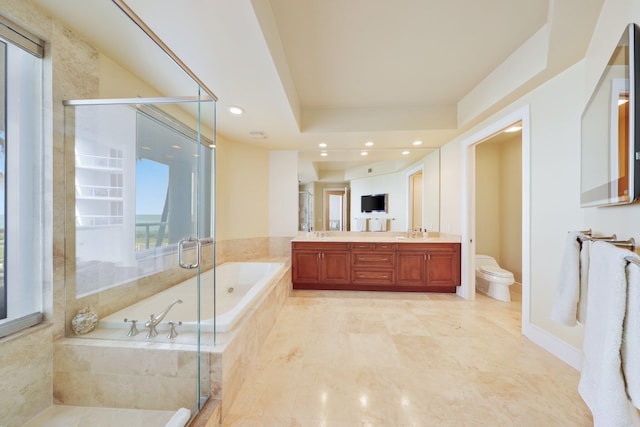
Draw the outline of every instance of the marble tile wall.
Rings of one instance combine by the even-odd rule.
[[[197,376],[197,354],[194,350],[194,346],[165,344],[119,342],[111,340],[103,340],[64,338],[57,341],[54,345],[53,398],[55,404],[66,405],[160,410],[175,409],[192,406]]]
[[[52,366],[51,362],[52,348],[52,328],[50,324],[33,327],[27,332],[22,332],[0,340],[0,406],[0,426],[21,426],[36,414],[50,406],[52,401]]]
[[[221,347],[221,353],[214,373],[212,369],[212,382],[219,379],[220,395],[216,397],[221,399],[221,413],[224,417],[255,363],[258,355],[267,336],[275,323],[277,317],[292,289],[290,268],[289,266],[277,280],[262,302],[256,305],[240,324],[234,337]]]

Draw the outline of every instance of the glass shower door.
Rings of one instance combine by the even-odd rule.
[[[66,101],[65,133],[68,180],[69,209],[67,237],[69,253],[76,254],[67,265],[66,312],[73,329],[73,320],[79,311],[91,306],[99,318],[98,327],[89,333],[67,332],[71,336],[155,344],[160,343],[179,344],[187,367],[196,367],[197,372],[177,372],[186,382],[195,381],[197,398],[193,404],[179,403],[197,411],[210,394],[209,373],[209,353],[200,349],[213,346],[215,339],[214,311],[215,257],[213,239],[214,225],[215,101],[195,98],[164,98]],[[202,328],[201,316],[211,320]],[[201,123],[206,114],[206,124]]]

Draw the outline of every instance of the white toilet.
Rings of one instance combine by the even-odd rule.
[[[475,259],[476,281],[476,289],[481,292],[495,299],[507,302],[511,301],[509,286],[515,282],[513,273],[501,268],[493,257],[481,254],[477,254]]]

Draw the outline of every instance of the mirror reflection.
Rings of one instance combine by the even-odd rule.
[[[396,149],[369,151],[364,156],[362,150],[326,151],[301,151],[298,155],[299,193],[298,226],[299,231],[387,231],[400,232],[412,230],[439,231],[440,167],[439,149],[435,148],[400,150]]]
[[[633,119],[630,106],[634,103],[633,85],[629,77],[633,75],[631,67],[634,62],[634,40],[638,39],[638,28],[632,23],[625,30],[613,52],[594,91],[582,115],[581,158],[581,207],[634,202],[639,192],[636,183],[634,162],[637,163],[638,159],[633,159],[630,153],[636,152]]]

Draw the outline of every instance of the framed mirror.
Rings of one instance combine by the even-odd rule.
[[[639,59],[638,46],[640,40],[639,27],[635,24],[629,24],[625,29],[608,62],[596,87],[582,114],[581,123],[581,207],[613,205],[634,202],[638,197],[640,190],[640,143],[635,127],[638,113],[636,88],[640,80],[638,64]]]

